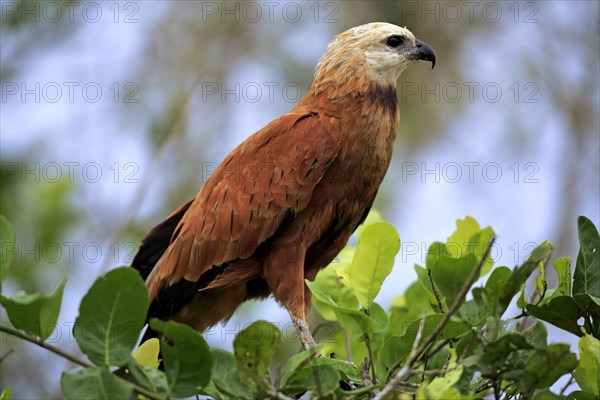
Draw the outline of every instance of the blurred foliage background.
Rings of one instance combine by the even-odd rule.
[[[378,300],[385,306],[414,279],[412,263],[423,261],[428,244],[452,233],[455,219],[471,215],[500,234],[495,256],[510,267],[524,259],[535,244],[549,238],[557,256],[576,254],[576,215],[585,214],[597,225],[600,217],[600,53],[600,3],[584,1],[545,2],[329,1],[282,2],[158,1],[121,2],[1,1],[0,76],[2,87],[0,115],[0,211],[14,224],[17,234],[17,251],[4,292],[51,290],[63,274],[69,275],[59,327],[49,341],[69,349],[75,344],[70,332],[80,299],[96,277],[114,266],[128,264],[145,232],[194,195],[217,163],[239,142],[277,116],[288,111],[309,89],[315,65],[332,37],[350,27],[373,21],[384,21],[407,27],[435,50],[439,62],[433,72],[423,63],[408,68],[399,81],[401,119],[395,156],[375,205],[400,233],[403,245],[394,270]],[[0,389],[13,385],[13,398],[60,398],[59,375],[68,365],[52,355],[4,336],[0,338]],[[287,314],[272,301],[244,306],[228,324],[206,334],[211,345],[230,348],[235,332],[254,319],[266,317],[283,328],[290,326]]]

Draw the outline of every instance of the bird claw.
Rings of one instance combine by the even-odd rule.
[[[314,338],[313,338],[307,323],[304,319],[298,318],[292,315],[291,314],[291,318],[295,326],[301,340],[305,349],[310,349],[315,347],[316,345]]]

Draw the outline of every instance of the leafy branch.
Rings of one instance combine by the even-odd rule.
[[[539,294],[530,299],[518,295],[534,272],[550,266],[552,246],[547,241],[537,246],[523,263],[512,270],[502,266],[494,268],[490,253],[496,237],[490,226],[482,229],[472,217],[457,221],[457,229],[445,243],[435,242],[428,249],[425,267],[415,266],[418,278],[385,309],[374,300],[391,270],[400,247],[399,234],[375,212],[358,231],[358,246],[344,248],[337,261],[320,272],[314,282],[305,282],[312,293],[313,305],[326,322],[318,327],[337,326],[337,331],[324,332],[325,340],[315,348],[303,351],[282,362],[278,355],[283,333],[267,321],[255,322],[236,334],[233,352],[208,347],[204,339],[188,326],[169,321],[150,320],[150,326],[164,338],[148,340],[136,349],[147,311],[147,288],[137,271],[127,267],[115,269],[97,279],[82,300],[72,333],[88,362],[44,341],[53,333],[41,327],[56,325],[66,280],[62,279],[51,293],[0,295],[0,300],[13,326],[0,326],[0,331],[36,344],[82,367],[62,373],[61,384],[65,398],[131,398],[135,393],[151,400],[205,395],[216,399],[237,398],[241,399],[268,398],[287,400],[309,393],[317,398],[384,399],[392,393],[432,399],[461,398],[469,400],[488,395],[498,399],[534,398],[587,399],[600,397],[600,364],[596,356],[600,351],[600,287],[596,283],[600,257],[600,239],[596,227],[584,216],[577,220],[581,248],[573,276],[570,257],[557,258],[551,263],[558,276],[558,287],[549,288],[542,272],[535,281]],[[579,361],[566,344],[547,344],[546,322],[579,336]],[[0,217],[0,253],[14,246],[14,233],[6,220]],[[0,283],[9,274],[10,254],[0,254]],[[502,319],[516,297],[521,316]],[[558,394],[549,389],[563,375],[571,375]],[[473,287],[478,278],[490,273],[482,287]],[[582,390],[566,394],[574,381]],[[325,357],[323,353],[341,355],[341,359]],[[8,390],[0,394],[2,400],[9,398]],[[358,366],[349,360],[366,360]],[[284,365],[277,373],[273,365]]]
[[[7,326],[0,325],[0,331],[1,331],[13,336],[37,345],[84,368],[97,368],[96,366],[81,359],[57,347],[47,343],[39,339]],[[139,394],[153,400],[164,400],[165,398],[132,383],[133,390]],[[130,385],[131,383],[117,376],[117,378]]]
[[[433,332],[428,336],[420,346],[416,346],[419,343],[423,328],[425,319],[422,319],[409,359],[406,363],[386,385],[382,391],[375,396],[374,400],[381,400],[395,389],[412,371],[416,365],[419,359],[423,357],[427,349],[439,335],[447,324],[454,313],[458,310],[470,288],[479,277],[482,268],[491,250],[496,237],[492,237],[488,243],[480,260],[467,279],[458,293],[453,303],[444,315],[444,317]]]

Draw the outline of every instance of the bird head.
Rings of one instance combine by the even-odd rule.
[[[329,44],[316,69],[315,80],[317,84],[329,81],[345,82],[354,77],[359,77],[385,85],[395,85],[400,74],[407,66],[419,60],[430,61],[433,69],[435,62],[435,55],[431,47],[419,40],[407,29],[391,24],[378,22],[358,26],[347,30],[339,35]]]

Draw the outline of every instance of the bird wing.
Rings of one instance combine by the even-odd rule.
[[[170,243],[174,231],[180,221],[187,211],[194,200],[194,198],[177,209],[162,222],[150,230],[146,235],[142,241],[140,247],[135,256],[132,262],[131,266],[139,271],[144,280],[147,278],[158,261],[162,256]]]
[[[230,153],[214,172],[191,203],[175,229],[170,244],[148,278],[149,294],[152,300],[165,284],[171,285],[183,279],[194,283],[209,269],[237,259],[246,259],[254,254],[258,246],[273,235],[288,217],[292,217],[307,206],[315,188],[338,153],[340,146],[339,142],[322,124],[317,113],[294,114],[290,113],[276,119],[250,137]]]

